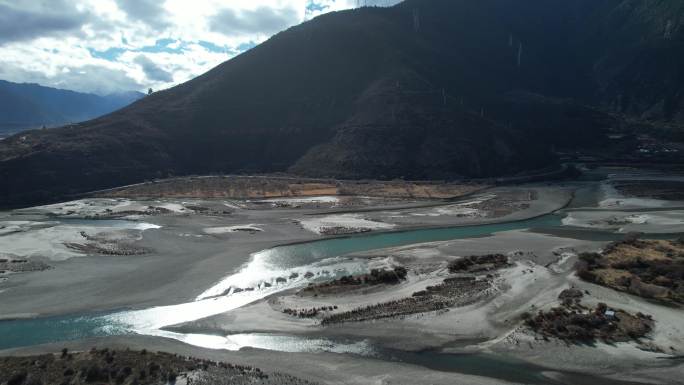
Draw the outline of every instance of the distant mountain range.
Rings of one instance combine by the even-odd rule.
[[[33,128],[52,127],[81,122],[101,116],[122,108],[143,97],[144,93],[132,92],[119,93],[102,96],[41,86],[36,84],[16,83],[0,80],[0,135]]]
[[[601,148],[607,143],[606,132],[628,120],[684,124],[684,1],[652,0],[409,0],[390,8],[371,7],[327,14],[285,31],[249,51],[184,84],[149,96],[119,111],[85,123],[55,129],[34,131],[0,141],[0,204],[23,204],[53,200],[65,195],[172,175],[216,173],[287,172],[316,177],[361,178],[454,179],[511,175],[552,166],[558,162],[553,150]]]

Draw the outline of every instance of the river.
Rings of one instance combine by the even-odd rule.
[[[280,246],[253,254],[245,265],[208,289],[193,301],[176,305],[137,310],[123,310],[100,314],[77,314],[56,317],[0,321],[0,349],[5,349],[95,337],[138,334],[171,338],[203,348],[237,350],[247,347],[284,351],[301,352],[323,351],[361,355],[373,358],[412,363],[437,370],[489,376],[505,380],[529,383],[570,383],[589,380],[597,384],[629,384],[625,382],[600,379],[573,373],[556,373],[558,377],[554,381],[541,374],[545,369],[528,363],[485,354],[458,355],[435,352],[412,353],[386,350],[376,346],[370,341],[341,341],[281,335],[257,334],[240,334],[228,336],[185,334],[166,331],[162,327],[195,320],[230,311],[281,291],[306,286],[311,280],[305,277],[306,273],[314,273],[314,279],[326,279],[368,271],[364,259],[340,258],[346,254],[419,243],[488,236],[497,232],[525,229],[580,239],[607,240],[620,239],[622,235],[609,232],[575,229],[562,226],[562,214],[548,214],[534,219],[494,224],[367,234]],[[251,291],[235,291],[245,287],[256,287]],[[291,277],[284,282],[275,280],[280,277]]]

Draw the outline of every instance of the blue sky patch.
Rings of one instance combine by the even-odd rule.
[[[169,45],[177,41],[173,39],[166,38],[164,39],[160,39],[155,42],[155,45],[143,47],[138,50],[134,50],[137,52],[154,53],[181,53],[184,51],[186,44],[183,42],[176,48],[169,47]]]
[[[321,4],[311,1],[306,5],[306,11],[310,12],[314,12],[323,11],[329,6]]]
[[[114,61],[123,53],[128,50],[121,48],[114,47],[103,51],[98,51],[92,48],[88,48],[88,50],[93,57],[110,61]]]
[[[213,43],[206,41],[199,41],[198,44],[199,45],[211,52],[220,53],[226,52],[228,51],[226,47],[219,46]]]
[[[249,50],[253,48],[257,45],[255,42],[251,41],[250,42],[241,44],[237,47],[237,51],[241,53]]]

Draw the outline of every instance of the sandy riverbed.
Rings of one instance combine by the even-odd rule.
[[[224,213],[227,208],[223,201],[149,201],[107,200],[80,201],[25,210],[15,213],[3,213],[2,221],[11,222],[16,218],[31,218],[36,225],[23,232],[10,234],[0,237],[0,245],[20,257],[52,257],[54,269],[34,274],[16,275],[2,284],[0,298],[1,318],[12,318],[18,316],[67,314],[91,310],[105,310],[121,308],[138,308],[155,305],[166,305],[193,300],[207,288],[249,260],[251,254],[280,244],[316,239],[320,236],[303,228],[297,221],[321,217],[320,210],[304,209],[275,210],[271,209],[243,209],[236,205]],[[127,222],[131,228],[139,228],[144,222],[149,224],[134,245],[152,251],[146,255],[120,256],[84,255],[64,247],[64,243],[82,241],[81,231],[93,232],[100,222],[95,221],[87,225],[80,223],[43,228],[60,216],[81,218],[110,211],[131,215],[130,210],[139,210],[141,216],[150,206],[167,208],[170,212],[163,215],[145,215],[137,221]],[[536,216],[544,209],[561,207],[567,197],[561,198],[540,194],[539,203],[515,212],[516,218]],[[434,217],[431,223],[436,225],[465,224],[449,217]],[[383,226],[375,227],[371,230],[407,227],[405,223],[384,222]],[[206,207],[210,213],[196,212],[189,207]],[[33,241],[19,242],[9,236]],[[119,228],[98,231],[124,231]],[[252,231],[233,231],[252,227]],[[476,218],[467,223],[477,223]],[[382,216],[386,211],[377,211]],[[492,219],[481,219],[486,223]],[[502,221],[511,219],[503,216]]]

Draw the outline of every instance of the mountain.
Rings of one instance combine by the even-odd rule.
[[[32,128],[51,127],[93,119],[119,109],[143,97],[144,94],[137,92],[129,92],[119,93],[102,96],[46,87],[35,84],[19,84],[0,80],[0,132],[14,132]]]
[[[620,124],[620,119],[684,122],[684,2],[664,0],[408,0],[391,8],[365,8],[327,14],[279,33],[266,42],[182,85],[151,95],[119,111],[91,121],[56,129],[34,131],[0,141],[0,190],[0,203],[23,204],[56,199],[65,195],[171,175],[221,173],[291,172],[303,175],[349,178],[467,178],[509,175],[547,167],[557,162],[553,150],[606,146],[606,131]]]

